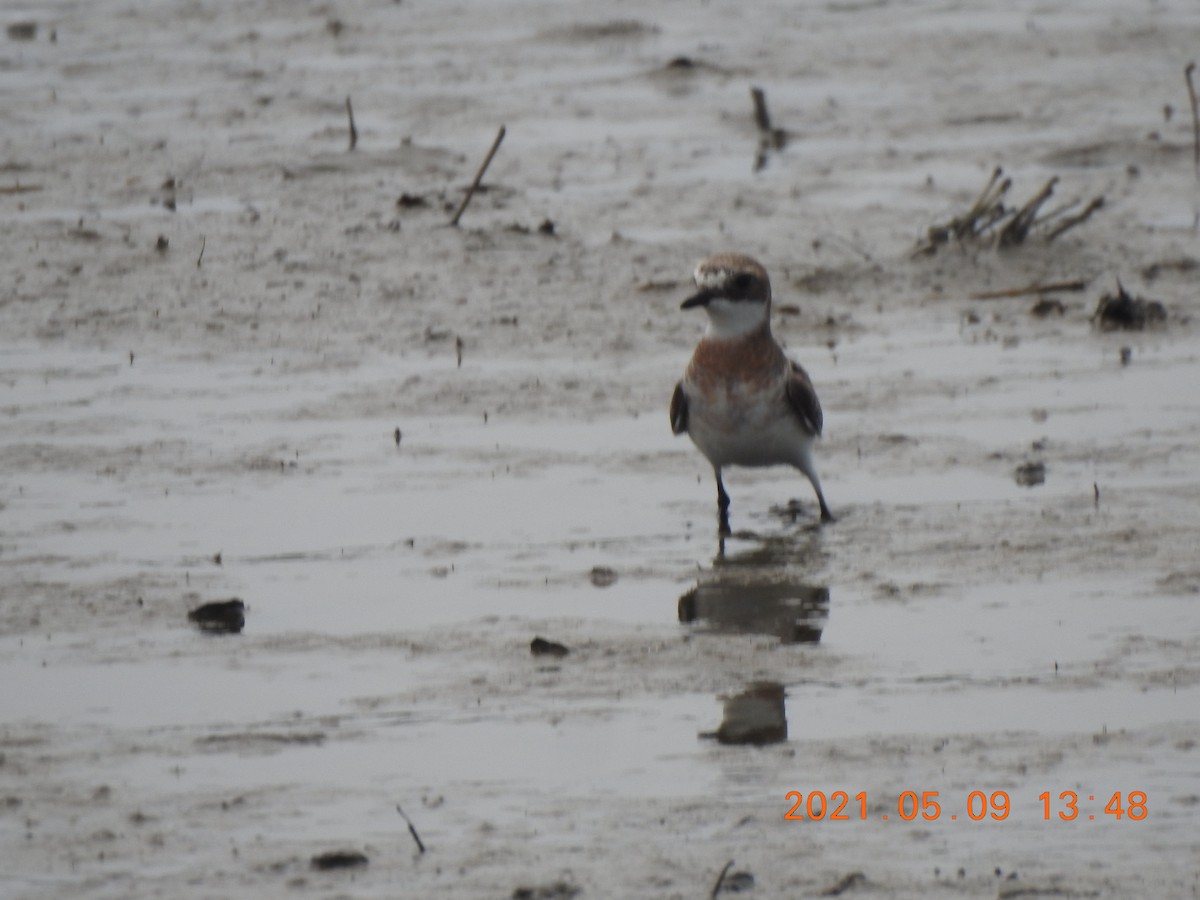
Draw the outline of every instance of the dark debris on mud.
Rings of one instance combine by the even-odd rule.
[[[336,850],[314,855],[310,862],[312,868],[321,871],[358,868],[367,866],[369,862],[368,857],[361,852],[350,850]]]
[[[530,646],[530,651],[532,656],[551,656],[561,658],[569,654],[570,650],[566,645],[545,639],[539,636],[535,636],[532,640]]]
[[[213,634],[237,634],[243,630],[245,622],[245,604],[239,597],[226,600],[206,603],[188,612],[188,619],[204,631]]]
[[[1167,313],[1163,303],[1131,295],[1118,280],[1116,294],[1105,293],[1099,301],[1091,320],[1103,330],[1143,330],[1149,325],[1166,323]]]
[[[530,886],[521,886],[514,889],[511,896],[513,900],[570,900],[582,892],[581,888],[564,881],[558,881],[546,885]]]
[[[857,871],[846,874],[834,884],[820,892],[820,896],[839,896],[854,888],[867,884],[867,879],[864,873]]]
[[[1037,461],[1023,464],[1017,467],[1014,474],[1015,480],[1018,486],[1031,487],[1045,483],[1046,469],[1044,463]]]

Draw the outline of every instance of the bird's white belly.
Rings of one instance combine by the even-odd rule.
[[[729,393],[719,392],[713,397],[695,396],[689,399],[689,433],[694,443],[715,467],[730,465],[756,467],[784,464],[799,465],[812,441],[788,406],[780,390],[761,392],[751,395],[736,391]]]

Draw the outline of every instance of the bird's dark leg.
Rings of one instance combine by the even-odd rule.
[[[820,519],[822,523],[828,523],[834,521],[834,518],[826,503],[825,498],[818,487],[817,493],[820,509]]]
[[[732,534],[729,523],[728,512],[730,504],[730,499],[724,488],[720,468],[714,469],[717,487],[717,498],[719,517],[719,534],[723,536]]]
[[[820,513],[820,522],[825,523],[833,522],[834,518],[827,504],[815,469],[807,455],[797,465],[810,481],[819,503]]]

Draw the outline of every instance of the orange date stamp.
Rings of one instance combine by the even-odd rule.
[[[870,810],[866,791],[850,795],[847,791],[835,790],[828,794],[822,791],[788,791],[784,798],[791,805],[782,818],[789,821],[866,821],[870,815],[884,821],[896,819],[907,822],[920,821],[1005,821],[1013,810],[1010,794],[1002,790],[987,792],[980,790],[971,791],[964,798],[946,799],[937,791],[902,791],[893,804],[885,803],[882,809]],[[1082,794],[1068,789],[1055,795],[1046,790],[1037,796],[1037,806],[1043,820],[1064,822],[1106,820],[1142,821],[1149,816],[1148,799],[1145,791],[1114,792],[1110,795]]]

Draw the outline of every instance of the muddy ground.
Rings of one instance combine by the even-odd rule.
[[[738,888],[754,896],[1195,896],[1200,887],[1199,358],[1196,341],[1199,190],[1184,69],[1200,47],[1200,17],[1188,1],[907,2],[558,4],[543,2],[63,2],[7,7],[0,51],[0,891],[5,897],[701,897]],[[678,309],[697,258],[723,248],[752,253],[773,273],[776,332],[812,375],[826,411],[818,462],[836,523],[820,528],[805,479],[785,470],[730,473],[734,538],[718,548],[711,472],[687,440],[671,438],[665,407],[704,318]],[[989,233],[916,253],[931,227],[965,215],[997,165],[1011,178],[1010,208],[1058,178],[1044,212],[1080,203],[1006,249]],[[778,686],[783,686],[787,739],[753,747],[716,742],[728,698],[747,691],[778,714]],[[1104,330],[1092,314],[1118,283],[1166,313],[1140,330]],[[242,634],[206,634],[186,612],[234,596],[247,604]],[[845,820],[786,820],[794,792],[846,793]],[[501,124],[507,136],[457,228],[446,226]],[[777,136],[761,140],[749,89],[762,87]],[[335,850],[363,854],[366,865],[321,870],[312,860]],[[1048,232],[1097,196],[1103,208],[1049,241]],[[566,656],[530,654],[535,636],[569,647]],[[358,136],[349,150],[348,96]]]

